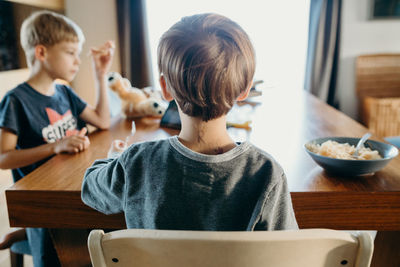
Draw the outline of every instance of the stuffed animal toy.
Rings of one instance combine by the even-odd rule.
[[[108,85],[111,90],[115,92],[119,96],[122,101],[122,110],[126,117],[131,118],[136,118],[140,117],[149,116],[161,117],[165,113],[166,107],[166,103],[162,99],[160,91],[156,91],[149,87],[143,89],[139,89],[131,86],[130,80],[122,77],[119,73],[115,72],[110,72],[107,77],[108,81]]]

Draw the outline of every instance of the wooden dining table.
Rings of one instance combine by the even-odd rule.
[[[369,130],[340,111],[331,107],[305,91],[282,91],[265,89],[260,96],[238,104],[227,118],[238,123],[251,119],[251,129],[228,128],[229,133],[237,141],[249,141],[272,155],[282,166],[286,174],[296,217],[300,228],[327,228],[345,230],[379,230],[375,241],[390,245],[389,251],[374,254],[373,266],[392,266],[380,264],[385,256],[400,257],[400,158],[396,157],[380,171],[373,174],[358,176],[334,175],[326,172],[312,160],[305,150],[304,145],[307,141],[320,137],[335,136],[360,137]],[[111,142],[116,139],[124,139],[130,134],[132,120],[117,116],[109,130],[91,132],[89,136],[91,144],[86,151],[76,154],[61,154],[54,157],[6,190],[6,196],[10,226],[15,227],[40,227],[49,228],[60,259],[64,266],[91,266],[85,242],[90,229],[96,228],[107,229],[121,229],[126,228],[123,214],[105,215],[98,212],[85,205],[81,200],[81,185],[85,171],[95,160],[106,157]],[[160,119],[142,118],[135,120],[137,130],[132,139],[137,142],[167,138],[172,135],[179,134],[177,130],[160,127]],[[372,135],[372,139],[383,141],[380,137]]]

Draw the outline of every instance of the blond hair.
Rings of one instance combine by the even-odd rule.
[[[184,113],[193,117],[201,117],[204,122],[225,115],[232,107],[237,97],[251,85],[255,70],[255,52],[247,34],[238,24],[223,16],[215,14],[200,14],[183,18],[162,35],[158,48],[158,66],[160,73],[164,76],[168,89],[173,96]]]
[[[79,42],[80,46],[82,45],[85,39],[82,31],[78,25],[68,18],[60,14],[48,11],[39,11],[31,14],[29,17],[25,19],[22,25],[20,35],[21,44],[26,56],[29,67],[33,64],[35,57],[35,46],[40,45],[38,44],[48,47],[52,46],[63,41],[68,41]]]

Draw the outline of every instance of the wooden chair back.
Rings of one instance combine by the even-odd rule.
[[[89,236],[88,245],[93,267],[119,266],[174,267],[244,267],[274,266],[285,267],[299,266],[322,267],[366,267],[370,266],[373,249],[373,241],[369,234],[365,232],[354,235],[347,232],[323,229],[310,229],[289,231],[221,232],[128,229],[112,232],[106,234],[101,230],[92,230]]]

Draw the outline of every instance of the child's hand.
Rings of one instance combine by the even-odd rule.
[[[107,155],[107,157],[112,158],[119,156],[127,147],[127,143],[125,141],[121,140],[114,140],[112,143]]]
[[[77,153],[85,150],[89,147],[90,143],[90,142],[87,136],[85,136],[87,129],[83,128],[79,133],[78,135],[69,136],[62,139],[58,141],[57,142],[53,151],[57,154],[64,152],[71,153]]]
[[[110,68],[112,62],[115,46],[113,41],[108,41],[99,47],[94,47],[90,48],[90,54],[92,55],[95,71],[98,78],[103,77],[107,74]]]

